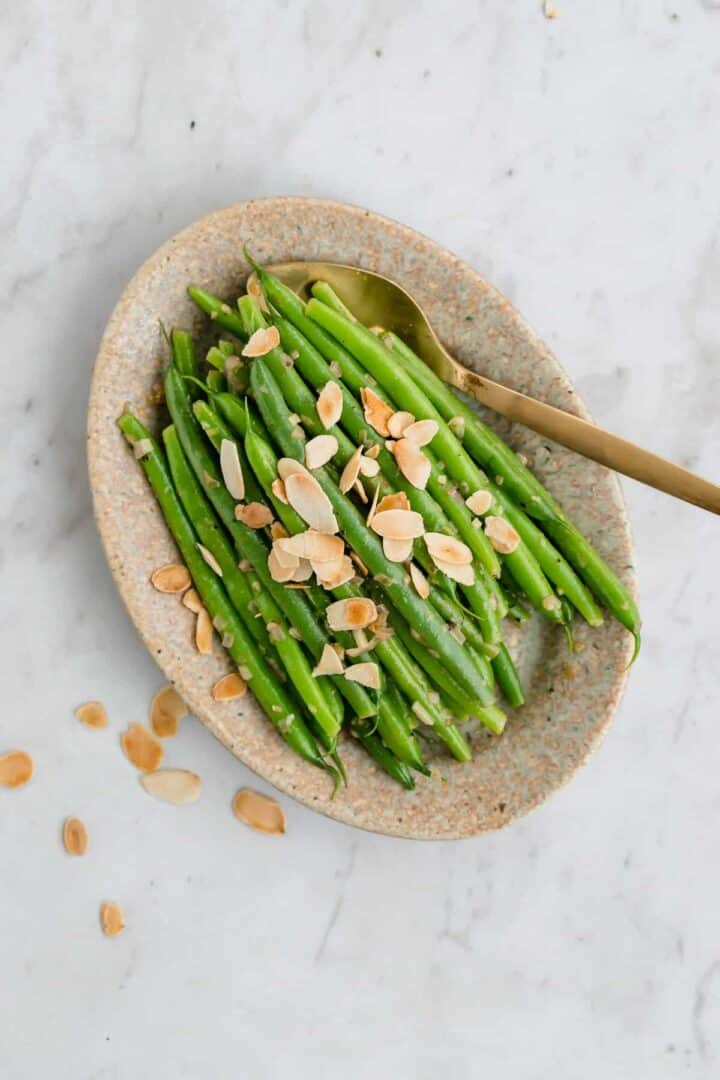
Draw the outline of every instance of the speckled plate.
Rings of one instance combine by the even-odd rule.
[[[193,616],[176,597],[160,594],[148,582],[153,570],[177,556],[144,477],[114,423],[128,400],[158,434],[166,414],[151,402],[167,356],[158,321],[207,334],[206,323],[185,295],[191,281],[230,299],[240,294],[248,269],[241,253],[244,240],[261,260],[324,259],[365,266],[396,278],[424,305],[442,340],[462,362],[522,391],[583,416],[588,414],[557,361],[502,295],[470,267],[419,233],[369,211],[331,201],[293,197],[244,202],[206,217],[169,240],[137,272],[117,304],[101,342],[93,377],[88,420],[88,458],[96,519],[119,593],[150,653],[198,717],[236,757],[283,792],[337,820],[380,833],[420,839],[464,837],[500,827],[533,808],[571,778],[603,738],[622,693],[632,642],[612,619],[595,632],[578,625],[579,652],[569,654],[563,634],[537,619],[520,630],[509,628],[511,648],[519,662],[528,698],[527,706],[513,715],[503,736],[475,735],[473,763],[460,767],[443,753],[435,761],[443,778],[419,779],[416,791],[407,794],[379,771],[351,739],[342,747],[351,782],[332,802],[326,776],[293,756],[249,695],[241,701],[215,705],[209,692],[227,668],[219,646],[215,657],[200,656],[193,647]],[[634,587],[631,540],[620,490],[615,478],[601,467],[491,416],[490,420],[528,462],[627,583]]]

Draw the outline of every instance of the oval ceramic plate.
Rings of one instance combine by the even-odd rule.
[[[473,738],[473,763],[460,766],[440,752],[433,779],[418,778],[417,790],[408,794],[384,775],[350,738],[342,745],[351,783],[331,802],[328,777],[292,755],[251,697],[223,704],[213,703],[210,689],[227,667],[219,645],[213,658],[199,655],[193,645],[193,615],[173,596],[157,593],[149,583],[151,572],[177,556],[144,477],[116,427],[116,419],[128,400],[156,433],[166,420],[163,407],[152,402],[167,356],[158,321],[208,334],[207,322],[187,299],[186,286],[193,282],[231,300],[241,293],[248,269],[241,252],[244,241],[262,262],[322,258],[377,270],[399,281],[424,305],[442,340],[462,362],[526,393],[582,415],[588,415],[559,364],[500,293],[463,262],[413,230],[362,209],[322,199],[278,198],[242,203],[207,216],[170,240],[140,268],[117,304],[101,342],[92,385],[89,412],[89,466],[97,522],[119,592],[150,653],[198,717],[235,756],[283,792],[340,821],[377,832],[413,838],[459,838],[502,826],[533,808],[572,776],[602,739],[619,700],[632,647],[631,638],[612,619],[596,632],[577,625],[578,652],[569,653],[563,634],[536,618],[520,630],[509,628],[511,647],[520,665],[529,703],[512,717],[501,739],[481,733]],[[495,416],[488,419],[526,457],[535,471],[623,578],[633,587],[631,540],[618,483],[605,469],[522,430],[511,430]]]

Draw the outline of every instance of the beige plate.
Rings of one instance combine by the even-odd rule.
[[[248,270],[241,253],[244,240],[262,262],[320,258],[369,267],[401,282],[425,308],[441,339],[463,363],[530,395],[585,416],[586,411],[554,357],[497,290],[466,265],[422,235],[371,212],[326,200],[278,198],[242,203],[204,218],[169,241],[138,270],[115,308],[101,342],[92,383],[88,423],[89,468],[97,523],[120,594],[149,651],[200,719],[240,760],[282,791],[340,821],[377,832],[420,839],[458,838],[497,828],[533,808],[572,776],[602,739],[621,695],[633,642],[612,620],[595,632],[578,626],[579,653],[569,654],[563,635],[536,619],[519,631],[510,627],[510,641],[528,691],[528,705],[512,717],[504,737],[475,736],[473,764],[458,767],[443,752],[436,758],[437,777],[419,780],[416,791],[408,794],[383,775],[350,739],[343,749],[351,784],[330,803],[328,778],[296,758],[285,746],[250,696],[223,704],[212,702],[211,687],[227,669],[218,645],[216,657],[199,656],[192,645],[193,616],[176,597],[155,592],[148,581],[153,570],[177,556],[142,473],[114,424],[128,400],[150,426],[159,432],[165,411],[150,403],[152,388],[160,379],[166,353],[158,322],[208,333],[207,322],[186,298],[185,287],[191,281],[231,300],[240,292]],[[520,429],[510,431],[503,422],[497,424],[628,584],[634,586],[631,539],[618,483],[605,469]]]

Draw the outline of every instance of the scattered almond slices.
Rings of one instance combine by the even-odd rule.
[[[90,701],[76,708],[75,713],[76,717],[85,725],[92,728],[99,729],[107,727],[109,723],[108,714],[103,704],[97,701]]]
[[[242,355],[253,358],[265,355],[280,345],[280,336],[277,327],[273,326],[259,328],[252,334],[242,350]]]
[[[409,567],[410,578],[415,589],[419,596],[423,599],[429,599],[430,588],[428,580],[416,564],[412,562]]]
[[[320,659],[311,674],[315,677],[326,675],[343,675],[343,666],[339,654],[331,644],[325,643]]]
[[[318,582],[322,587],[328,590],[336,589],[352,580],[355,575],[355,571],[352,560],[346,554],[342,558],[332,563],[321,563],[313,564],[313,568],[316,574]]]
[[[119,935],[125,928],[124,914],[120,905],[114,902],[103,902],[100,907],[100,922],[104,934],[111,937]]]
[[[213,629],[212,622],[208,613],[204,607],[197,613],[195,631],[195,642],[198,652],[204,655],[211,655],[213,650]]]
[[[238,504],[235,508],[235,518],[243,523],[247,526],[253,529],[259,529],[269,526],[273,520],[273,515],[271,510],[265,504],[258,502],[251,502],[247,504]]]
[[[285,477],[285,486],[289,504],[303,519],[310,527],[322,532],[334,534],[340,530],[329,499],[318,483],[316,479],[308,473],[303,474],[295,473]]]
[[[224,676],[217,681],[213,687],[212,692],[213,701],[220,702],[237,699],[244,696],[247,690],[247,685],[244,679],[235,671]]]
[[[134,766],[142,771],[152,772],[159,768],[164,756],[164,749],[162,744],[155,734],[141,724],[135,722],[130,724],[126,732],[121,735],[121,744],[127,758]]]
[[[268,835],[277,835],[284,834],[286,830],[286,819],[283,809],[273,798],[248,789],[241,789],[236,794],[232,803],[232,808],[236,818],[251,827]]]
[[[0,756],[0,785],[11,789],[20,787],[27,783],[32,778],[34,771],[34,763],[32,757],[25,751],[13,751]]]
[[[182,604],[191,611],[197,615],[204,607],[197,591],[193,588],[189,588],[183,595],[182,600]]]
[[[383,551],[385,556],[390,562],[397,563],[405,563],[411,556],[413,548],[413,541],[411,538],[405,539],[401,538],[383,537]]]
[[[338,560],[344,554],[344,542],[341,536],[324,533],[313,529],[309,529],[304,532],[284,539],[279,539],[275,543],[280,552],[300,558],[308,559],[317,562],[330,562]]]
[[[392,414],[388,421],[388,431],[389,435],[396,439],[400,439],[403,435],[406,429],[415,422],[415,418],[412,413],[405,411],[399,411]]]
[[[284,457],[279,459],[277,463],[279,478],[284,482],[293,474],[309,475],[308,471],[302,463],[292,458],[288,458]]]
[[[362,387],[360,393],[366,422],[381,436],[386,437],[390,435],[388,424],[394,410],[388,405],[369,387]]]
[[[365,597],[355,597],[337,601],[329,605],[326,611],[328,626],[334,631],[352,630],[365,628],[375,621],[378,613],[376,605],[373,600]]]
[[[373,478],[377,476],[380,470],[380,466],[376,459],[366,456],[361,456],[360,460],[359,469],[361,475],[368,478]]]
[[[325,429],[329,430],[341,420],[343,406],[343,395],[339,383],[329,381],[322,389],[318,397],[316,409],[319,418]]]
[[[212,553],[205,546],[198,542],[196,545],[205,562],[216,575],[222,578],[223,574],[222,569]]]
[[[348,666],[344,671],[344,677],[349,681],[355,682],[370,689],[380,690],[380,674],[378,665],[373,662],[361,662],[361,663]]]
[[[347,493],[352,489],[359,477],[362,454],[362,447],[357,447],[345,465],[341,474],[339,482],[339,488],[342,493]]]
[[[407,509],[390,509],[377,512],[373,519],[372,528],[380,537],[401,540],[411,540],[423,536],[424,532],[424,523],[421,515],[415,511]]]
[[[272,493],[278,501],[279,501],[287,506],[287,497],[283,480],[279,476],[272,482],[271,489]]]
[[[479,489],[471,494],[465,501],[465,504],[472,513],[478,515],[484,515],[491,507],[493,503],[493,496],[489,490]]]
[[[439,429],[438,422],[430,418],[416,421],[405,428],[403,432],[403,437],[417,446],[422,447],[429,444],[436,435]]]
[[[63,827],[63,843],[67,853],[74,856],[80,856],[86,853],[88,846],[88,835],[87,830],[83,822],[79,818],[70,817],[65,820]]]
[[[431,468],[430,461],[419,446],[405,438],[403,438],[394,444],[393,450],[398,466],[405,477],[414,487],[424,491],[430,476]]]
[[[453,580],[461,584],[470,586],[474,584],[475,578],[472,564],[447,563],[440,560],[433,560],[437,569]]]
[[[267,563],[269,572],[273,580],[278,583],[283,583],[291,581],[298,568],[300,560],[295,556],[289,555],[280,551],[275,543],[269,554]]]
[[[153,572],[150,579],[153,586],[157,591],[173,594],[182,592],[190,586],[191,582],[189,571],[183,564],[167,564]]]
[[[490,516],[485,519],[485,532],[492,546],[498,553],[507,555],[515,551],[520,542],[520,536],[510,523],[502,517]]]
[[[401,491],[384,496],[380,501],[377,508],[380,513],[391,509],[410,510],[411,506],[406,493]]]
[[[220,449],[220,465],[225,486],[234,499],[239,500],[244,499],[245,489],[244,479],[237,446],[233,440],[222,439]]]
[[[140,776],[140,782],[145,790],[154,797],[162,801],[178,805],[183,805],[193,803],[199,799],[202,788],[202,782],[198,775],[188,770],[180,769],[163,769],[151,772],[147,772]]]
[[[424,534],[424,539],[428,552],[435,563],[439,561],[460,565],[466,565],[472,563],[472,553],[469,547],[457,538],[440,533],[431,532]]]
[[[338,450],[338,443],[335,436],[327,434],[328,435],[318,435],[308,441],[305,448],[305,463],[307,468],[311,470],[319,468],[325,465],[334,457]]]
[[[177,735],[180,720],[188,714],[188,708],[174,687],[169,685],[160,689],[153,697],[150,710],[150,723],[153,732],[160,738],[173,737]]]

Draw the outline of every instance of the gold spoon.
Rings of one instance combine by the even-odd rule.
[[[401,286],[383,275],[351,266],[326,262],[297,261],[272,265],[267,268],[303,299],[308,299],[310,286],[317,280],[327,281],[364,325],[379,326],[400,336],[440,378],[511,420],[614,470],[673,496],[720,515],[720,488],[689,471],[567,412],[532,398],[467,369],[452,357],[438,339],[423,310]]]

